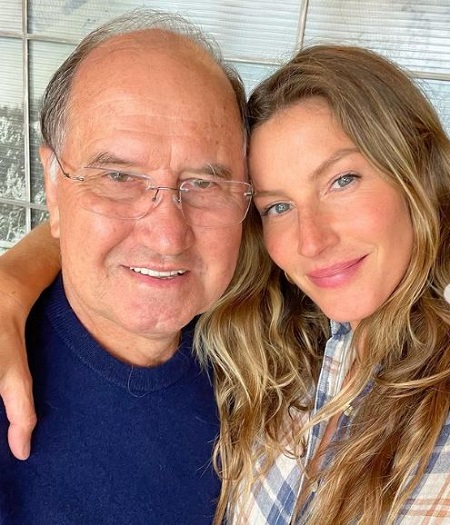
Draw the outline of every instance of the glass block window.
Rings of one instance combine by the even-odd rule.
[[[407,68],[435,105],[446,127],[450,131],[450,0],[284,0],[280,2],[267,0],[1,0],[0,15],[0,67],[2,78],[0,89],[0,252],[8,248],[34,226],[46,217],[45,199],[41,170],[38,158],[39,136],[38,122],[39,100],[51,75],[84,35],[108,19],[136,7],[148,6],[181,13],[201,26],[218,40],[228,61],[239,70],[249,91],[263,78],[300,47],[314,43],[331,42],[361,44],[377,51]]]

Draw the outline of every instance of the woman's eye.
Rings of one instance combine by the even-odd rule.
[[[266,207],[260,212],[262,217],[269,216],[279,216],[283,214],[292,209],[292,205],[288,203],[282,203],[276,203]]]
[[[339,177],[333,182],[332,187],[333,188],[337,189],[341,189],[346,187],[354,182],[355,180],[360,178],[358,175],[350,173],[345,174]]]

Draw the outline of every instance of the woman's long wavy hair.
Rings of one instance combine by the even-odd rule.
[[[333,447],[333,459],[326,469],[306,477],[309,484],[321,478],[320,488],[304,520],[310,525],[329,523],[334,525],[392,523],[422,477],[450,408],[450,306],[443,300],[443,291],[450,278],[450,143],[432,106],[411,79],[391,62],[363,48],[320,44],[303,50],[256,88],[249,101],[250,129],[261,126],[279,111],[310,97],[320,97],[328,103],[338,123],[364,155],[404,197],[409,207],[414,234],[414,246],[408,270],[387,301],[369,317],[360,322],[353,336],[353,346],[363,350],[363,358],[357,361],[357,371],[344,390],[315,417],[311,425],[341,412],[347,403],[353,400],[370,380],[374,385],[355,415],[349,437]],[[293,406],[300,411],[310,410],[309,394],[315,385],[328,329],[327,319],[303,293],[288,282],[263,251],[260,221],[253,210],[245,225],[240,264],[231,287],[215,308],[201,319],[198,343],[213,360],[219,410],[222,422],[215,460],[222,469],[224,487],[218,510],[217,524],[226,512],[227,498],[232,506],[246,498],[252,484],[271,464],[285,443]],[[289,452],[300,453],[306,428],[297,428]]]

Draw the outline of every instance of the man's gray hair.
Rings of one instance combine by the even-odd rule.
[[[93,31],[84,38],[54,74],[47,87],[42,100],[40,121],[43,143],[51,147],[55,152],[60,153],[63,145],[65,128],[72,84],[77,70],[84,58],[93,50],[112,37],[143,30],[154,29],[164,30],[184,37],[190,40],[206,51],[222,70],[232,86],[241,115],[244,131],[246,131],[246,99],[244,85],[238,73],[233,67],[226,63],[219,46],[212,37],[205,35],[201,29],[178,14],[147,8],[140,8],[113,19]]]

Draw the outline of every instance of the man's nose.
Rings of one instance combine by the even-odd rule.
[[[152,202],[149,210],[142,218],[137,220],[136,229],[142,233],[142,242],[161,255],[176,255],[183,252],[192,245],[194,237],[192,229],[184,217],[178,196],[180,191],[176,188],[166,187],[159,187],[153,190],[155,195],[148,195]]]

